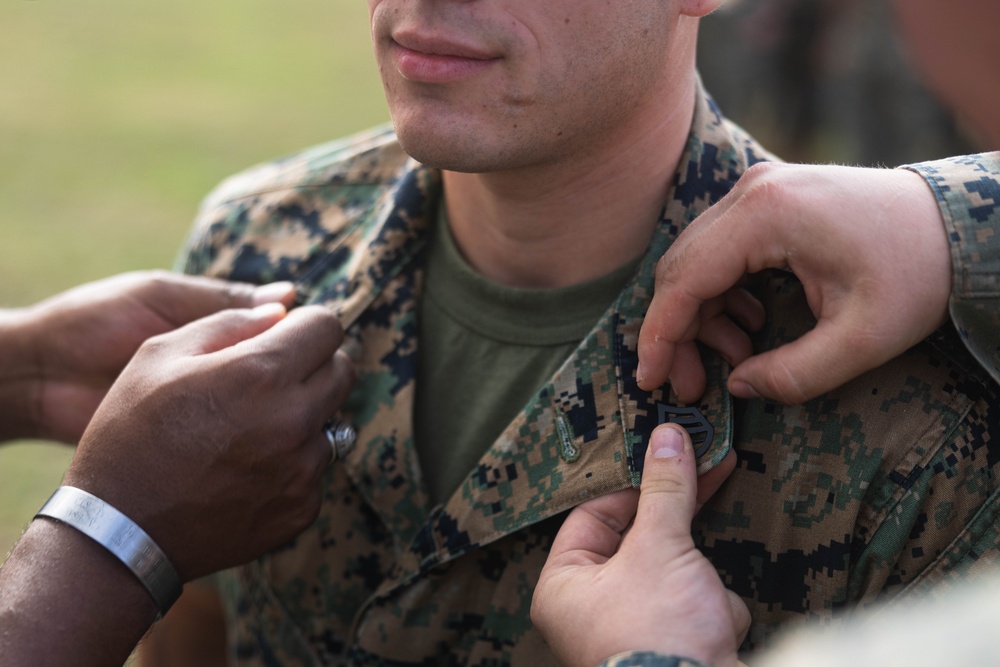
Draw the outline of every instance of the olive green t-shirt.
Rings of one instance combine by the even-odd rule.
[[[455,245],[442,212],[430,238],[426,268],[426,281],[418,312],[419,344],[414,422],[416,447],[425,482],[434,502],[444,502],[462,482],[485,451],[586,336],[620,292],[638,267],[639,257],[604,277],[575,286],[553,289],[520,289],[497,284],[476,273],[466,262]]]

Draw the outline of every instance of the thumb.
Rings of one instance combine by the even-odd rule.
[[[692,518],[695,512],[697,480],[694,449],[689,434],[682,428],[672,423],[659,426],[652,432],[645,460],[638,507],[632,534],[643,535],[657,545],[658,550],[669,550],[675,545],[688,549],[691,543],[690,531]]]
[[[296,297],[294,285],[289,282],[280,282],[259,286],[198,276],[157,273],[153,279],[146,282],[139,293],[141,299],[177,327],[226,309],[249,308],[269,303],[280,303],[289,308]]]
[[[156,338],[160,345],[168,345],[177,353],[193,356],[212,353],[227,348],[254,337],[269,329],[286,316],[287,312],[281,303],[268,303],[252,309],[241,309],[225,310],[192,322],[180,328]]]
[[[837,332],[842,326],[835,321],[821,319],[813,329],[800,338],[758,355],[752,356],[732,370],[728,383],[731,393],[740,398],[766,398],[790,405],[805,402],[844,383],[879,364],[866,357],[864,347],[850,343],[854,338]]]

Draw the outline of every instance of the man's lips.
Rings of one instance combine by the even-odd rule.
[[[404,28],[393,32],[392,41],[406,49],[428,55],[445,56],[475,60],[491,60],[497,58],[498,54],[490,51],[485,47],[457,39],[441,36],[429,35],[422,31]]]
[[[410,34],[395,35],[391,44],[391,52],[394,63],[400,74],[407,80],[428,83],[444,83],[467,77],[481,72],[499,61],[499,57],[475,46]]]

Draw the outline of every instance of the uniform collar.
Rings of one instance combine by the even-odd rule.
[[[702,473],[718,463],[731,448],[733,434],[731,400],[724,382],[729,370],[723,360],[713,353],[704,354],[709,387],[698,405],[684,405],[667,385],[649,393],[638,388],[635,378],[638,332],[652,297],[656,264],[683,228],[729,191],[749,163],[757,160],[753,145],[725,122],[712,100],[699,88],[690,136],[658,225],[637,274],[570,358],[498,439],[442,510],[436,532],[438,546],[455,538],[455,525],[467,528],[469,544],[482,544],[575,506],[584,500],[639,484],[649,432],[665,419],[685,422],[692,427],[709,427],[714,432],[712,444],[698,460]]]
[[[420,526],[413,515],[390,528],[412,538],[410,549],[417,562],[431,563],[450,558],[566,510],[592,497],[639,485],[648,434],[666,418],[713,431],[712,446],[698,459],[701,472],[713,467],[730,449],[733,434],[731,400],[724,383],[729,370],[717,355],[705,353],[708,388],[700,403],[691,406],[680,403],[667,385],[649,393],[638,388],[635,380],[637,334],[652,296],[656,263],[686,225],[728,192],[748,165],[767,157],[742,132],[725,122],[715,105],[699,86],[691,132],[657,227],[636,275],[576,350],[500,436],[444,506],[437,506]],[[378,294],[404,271],[420,274],[413,261],[421,252],[440,197],[440,174],[409,160],[355,233],[359,235],[349,276],[316,288],[317,301],[333,301],[347,328],[359,320]],[[371,485],[372,471],[363,470],[363,453],[348,467],[358,486]],[[395,409],[412,410],[412,401]],[[361,449],[366,447],[362,423]]]

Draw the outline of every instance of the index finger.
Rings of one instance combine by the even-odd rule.
[[[309,376],[320,366],[329,362],[343,341],[345,334],[338,318],[329,310],[320,306],[304,306],[289,312],[287,316],[276,324],[254,338],[239,344],[253,346],[256,351],[273,354],[280,358],[285,368],[293,375],[304,379]]]
[[[698,316],[703,304],[724,294],[739,283],[745,275],[767,268],[778,268],[787,264],[779,241],[773,237],[771,221],[776,209],[770,201],[775,195],[769,187],[754,186],[738,187],[690,224],[661,259],[657,267],[654,294],[639,334],[638,353],[642,374],[639,385],[648,390],[658,387],[666,381],[673,366],[677,343],[693,341],[698,334]]]
[[[713,231],[713,222],[720,214],[716,209],[727,203],[725,199],[700,216],[678,238],[657,263],[653,297],[640,329],[637,349],[639,360],[638,384],[644,389],[651,391],[666,381],[673,367],[678,344],[693,341],[699,333],[699,310],[704,303],[722,294],[741,279],[744,274],[745,263],[735,258],[724,260],[714,257],[711,270],[702,270],[707,252],[713,249],[718,233]]]

